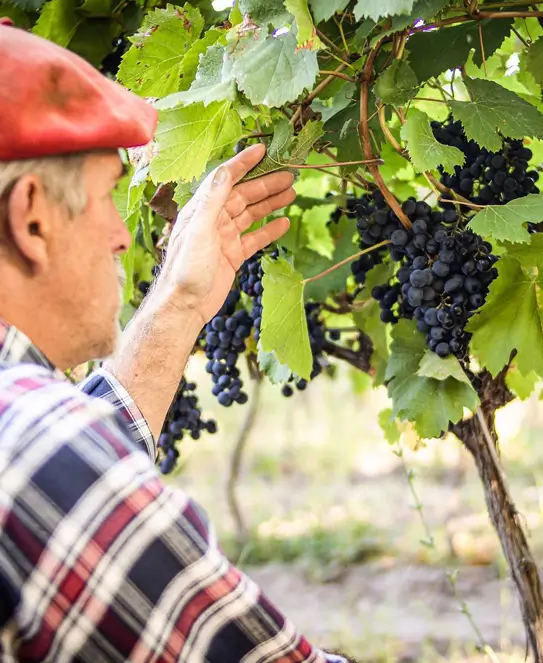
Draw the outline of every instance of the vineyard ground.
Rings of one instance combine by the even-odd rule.
[[[416,471],[415,485],[436,544],[434,550],[421,543],[424,533],[400,462],[384,440],[374,415],[388,404],[384,391],[367,391],[356,397],[346,372],[333,381],[320,379],[306,392],[286,401],[271,385],[265,385],[255,428],[248,442],[238,489],[239,500],[250,534],[250,542],[240,550],[234,545],[234,525],[224,496],[231,451],[246,408],[217,411],[199,360],[194,358],[188,374],[199,381],[203,406],[218,416],[221,433],[197,443],[185,443],[185,462],[179,474],[171,479],[204,505],[217,527],[224,546],[230,555],[313,640],[321,646],[342,648],[365,661],[476,661],[473,631],[454,598],[445,572],[460,568],[457,588],[487,641],[499,652],[501,661],[524,660],[523,637],[514,593],[507,580],[496,536],[488,522],[481,487],[469,457],[454,438],[431,442],[417,451],[407,450],[407,465]],[[518,506],[528,524],[537,558],[543,556],[543,449],[536,443],[543,433],[543,407],[536,397],[524,403],[515,402],[500,413],[498,422],[504,462]]]

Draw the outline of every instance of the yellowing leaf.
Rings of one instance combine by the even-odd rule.
[[[154,182],[165,182],[178,180],[187,181],[197,178],[204,172],[206,165],[217,145],[220,136],[227,121],[239,121],[235,112],[230,110],[230,102],[214,102],[206,107],[201,103],[160,112],[156,137],[158,153],[151,163],[151,176]]]
[[[303,296],[303,276],[295,270],[288,261],[282,258],[274,260],[265,255],[262,262],[264,272],[263,283],[263,311],[260,342],[262,350],[266,352],[274,352],[279,362],[286,365],[299,377],[309,379],[313,363],[313,358],[310,346]]]
[[[203,20],[199,11],[187,5],[183,8],[168,5],[167,9],[156,10],[146,17],[147,24],[131,40],[133,44],[124,56],[117,77],[126,87],[143,96],[162,97],[179,90],[181,86],[181,65],[184,56],[195,40],[197,40],[203,27]]]
[[[307,48],[316,50],[322,47],[322,43],[317,36],[312,17],[309,11],[307,0],[284,0],[285,8],[296,18],[297,32],[297,43],[300,48]]]

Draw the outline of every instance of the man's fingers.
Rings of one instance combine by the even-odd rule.
[[[287,217],[281,217],[271,222],[262,228],[246,235],[242,239],[242,247],[245,261],[258,251],[264,248],[284,235],[288,230],[290,223]]]
[[[262,160],[266,152],[266,148],[264,144],[258,143],[247,148],[226,162],[225,162],[224,166],[228,168],[234,184],[238,182],[253,168]]]
[[[240,233],[245,231],[256,221],[264,218],[275,211],[283,208],[293,203],[296,197],[296,193],[294,189],[290,188],[259,202],[249,206],[238,216],[234,220]]]
[[[294,178],[290,173],[285,171],[280,173],[273,173],[249,182],[236,185],[233,189],[232,193],[226,206],[226,211],[231,217],[235,217],[242,213],[247,206],[257,203],[271,196],[288,189],[292,186]]]

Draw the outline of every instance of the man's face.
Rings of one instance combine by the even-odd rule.
[[[119,267],[119,255],[128,249],[131,239],[130,235],[114,204],[112,194],[124,170],[118,153],[91,153],[86,159],[84,167],[84,183],[88,202],[83,212],[71,219],[66,220],[55,247],[57,276],[56,281],[60,289],[58,301],[69,317],[69,327],[74,336],[69,341],[72,365],[111,354],[114,349],[118,333],[118,315],[120,306]]]

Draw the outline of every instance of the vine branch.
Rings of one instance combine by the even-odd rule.
[[[303,280],[304,284],[318,280],[326,276],[332,272],[354,260],[363,255],[371,252],[377,249],[390,244],[392,242],[389,240],[385,240],[358,252],[355,254],[345,259],[316,275]]]
[[[368,56],[363,71],[360,98],[360,127],[363,151],[366,159],[374,159],[369,130],[368,117],[369,88],[373,75],[373,69],[376,57],[382,44],[382,40],[380,40]],[[408,217],[404,213],[395,197],[386,185],[376,164],[368,167],[372,176],[387,202],[405,228],[410,229],[412,224]]]

